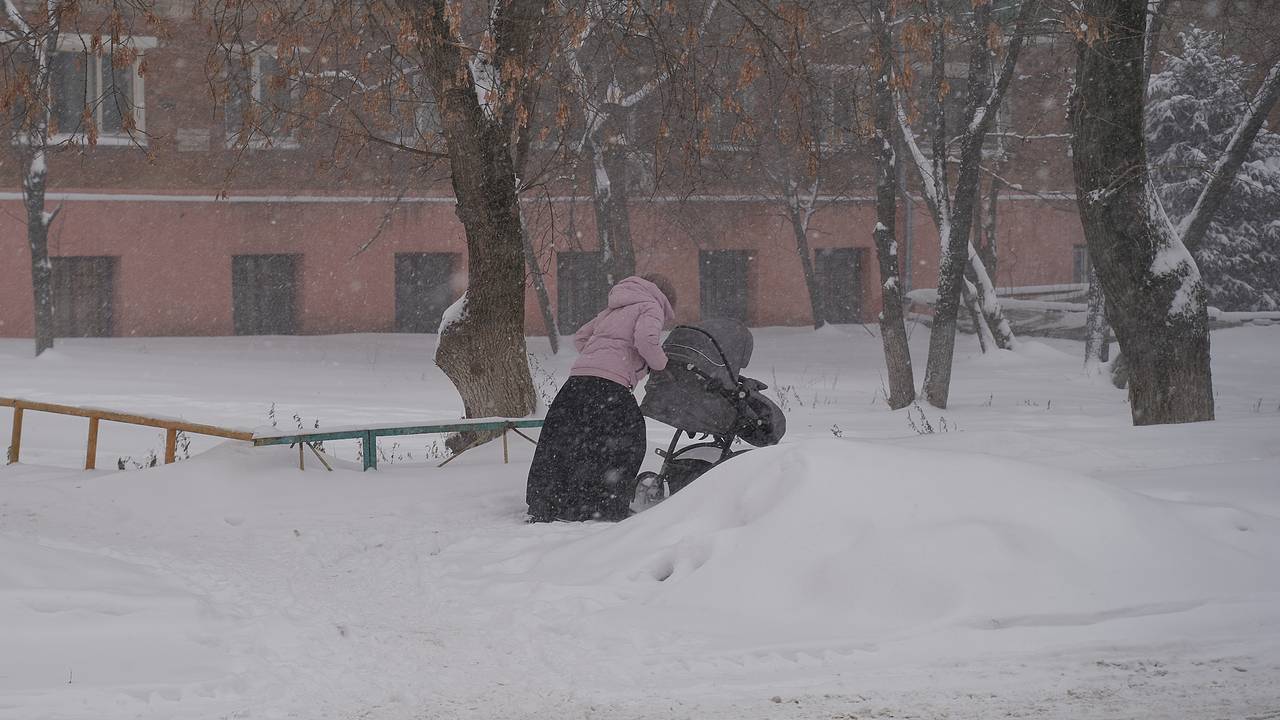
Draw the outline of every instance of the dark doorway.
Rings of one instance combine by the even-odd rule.
[[[50,257],[52,265],[52,288],[54,319],[54,334],[58,337],[110,337],[113,333],[113,301],[115,282],[116,258],[88,256],[78,257]]]
[[[702,319],[719,318],[734,319],[746,323],[748,319],[748,265],[751,257],[747,251],[739,250],[700,251],[700,310]]]
[[[232,257],[232,268],[234,332],[238,335],[288,335],[297,333],[297,274],[298,256],[287,254],[263,254],[259,255],[240,255]]]
[[[567,334],[574,332],[606,307],[609,289],[600,252],[559,252],[557,256],[557,319],[560,331]]]
[[[862,269],[865,250],[860,248],[827,248],[817,250],[815,254],[815,275],[825,314],[825,321],[835,324],[848,324],[863,322],[861,301],[862,295]]]
[[[437,333],[444,313],[454,300],[451,284],[451,278],[457,266],[458,255],[454,253],[396,253],[395,258],[395,331],[406,333]]]

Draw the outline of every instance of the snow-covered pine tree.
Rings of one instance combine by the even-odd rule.
[[[1252,99],[1246,89],[1252,68],[1237,56],[1225,53],[1222,35],[1194,27],[1179,36],[1181,52],[1168,54],[1162,71],[1151,76],[1147,101],[1146,130],[1153,182],[1175,227],[1189,214]],[[1265,127],[1259,133],[1222,206],[1214,216],[1202,243],[1193,252],[1205,282],[1210,305],[1228,311],[1280,310],[1280,135]]]

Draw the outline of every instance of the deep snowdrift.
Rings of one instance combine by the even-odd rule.
[[[1280,536],[1274,519],[1153,499],[1068,472],[981,455],[911,449],[843,440],[816,440],[757,451],[725,463],[664,503],[616,527],[552,551],[510,561],[505,569],[523,568],[526,577],[571,586],[615,585],[663,627],[718,632],[735,642],[880,641],[958,625],[976,628],[1083,625],[1115,618],[1173,612],[1280,588]]]

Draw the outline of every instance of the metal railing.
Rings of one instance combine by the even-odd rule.
[[[11,440],[8,453],[8,464],[18,463],[20,456],[24,412],[31,411],[88,418],[88,431],[85,461],[85,470],[94,469],[96,465],[97,444],[100,422],[104,421],[164,429],[166,433],[164,464],[171,464],[176,460],[177,434],[181,432],[246,441],[253,441],[253,432],[196,423],[173,419],[165,419],[95,408],[88,408],[10,398],[0,398],[0,407],[13,407],[13,422]]]

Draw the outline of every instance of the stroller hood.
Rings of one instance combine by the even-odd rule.
[[[776,444],[785,430],[785,418],[775,404],[760,392],[766,387],[761,383],[741,377],[740,372],[750,361],[753,345],[751,333],[743,324],[732,320],[709,320],[693,325],[680,326],[672,330],[662,347],[669,357],[668,367],[649,376],[641,409],[646,416],[685,431],[721,436],[738,435],[754,446]]]
[[[749,364],[753,350],[753,338],[748,328],[738,321],[727,319],[711,319],[696,324],[678,326],[671,331],[662,345],[670,361],[669,365],[692,365],[704,375],[719,380],[727,387],[732,387],[736,384],[740,371]]]

